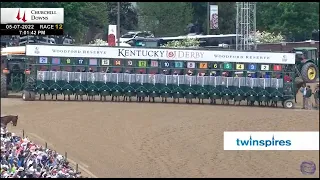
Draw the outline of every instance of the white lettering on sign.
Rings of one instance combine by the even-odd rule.
[[[169,62],[165,62],[164,65],[165,67],[169,67],[170,66]]]
[[[113,47],[91,46],[62,46],[40,45],[34,45],[26,45],[26,56],[49,57],[60,57],[91,58],[102,58],[113,59],[136,60],[165,60],[169,61],[173,60],[178,61],[209,62],[226,62],[244,64],[244,63],[267,64],[295,64],[295,53],[283,53],[261,52],[250,52],[228,51],[199,50],[189,50],[191,49],[182,50],[158,48],[141,48],[125,47],[121,48]]]

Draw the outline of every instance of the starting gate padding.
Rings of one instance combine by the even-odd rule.
[[[248,52],[216,51],[192,49],[137,48],[117,47],[52,46],[47,45],[27,45],[26,52],[29,57],[33,72],[29,75],[36,79],[34,90],[39,94],[60,94],[100,95],[105,96],[109,95],[146,96],[154,97],[161,96],[177,98],[226,99],[257,101],[282,100],[293,99],[295,92],[293,84],[295,72],[288,72],[285,68],[285,64],[295,64],[295,57],[294,53]],[[285,80],[284,76],[289,76],[291,81]]]
[[[267,98],[291,96],[294,92],[293,91],[292,82],[286,82],[281,78],[263,78],[241,77],[206,76],[175,75],[155,74],[139,74],[117,73],[93,72],[78,72],[56,71],[38,71],[37,76],[36,91],[45,91],[49,93],[54,90],[62,92],[66,90],[76,93],[76,91],[81,91],[85,92],[96,91],[98,95],[103,91],[115,91],[124,93],[129,92],[159,93],[177,93],[183,95],[189,94],[198,95],[206,95],[208,96],[217,95],[244,96],[242,97],[253,96],[257,98],[262,97],[269,97]]]

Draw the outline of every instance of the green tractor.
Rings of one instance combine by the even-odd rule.
[[[295,68],[290,70],[292,70],[296,72],[295,86],[296,92],[295,97],[295,101],[297,104],[296,96],[299,90],[302,86],[303,84],[308,83],[314,83],[318,81],[319,75],[319,65],[318,52],[317,48],[313,47],[296,47],[298,48],[294,48],[291,52],[296,54],[296,61],[295,65],[290,65],[286,68]]]
[[[317,48],[313,47],[297,47],[299,48],[294,48],[291,52],[295,53],[296,54],[296,58],[295,69],[297,73],[297,77],[298,77],[296,81],[297,84],[304,83],[314,83],[318,80],[319,76],[319,67],[318,52]]]
[[[10,56],[1,56],[1,98],[5,98],[8,96],[8,92],[10,91],[15,92],[19,92],[23,90],[24,89],[25,81],[25,73],[26,65],[25,67],[26,57],[23,55],[14,56],[8,55]]]

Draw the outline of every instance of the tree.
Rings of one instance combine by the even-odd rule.
[[[136,10],[132,5],[130,2],[121,2],[120,5],[120,32],[123,33],[126,31],[131,30],[136,30],[138,25],[138,14]],[[117,25],[118,4],[117,2],[107,2],[108,4],[108,13],[109,23],[115,25]]]
[[[236,7],[235,2],[220,2],[216,3],[210,3],[210,5],[218,5],[219,15],[218,13],[219,21],[219,28],[218,30],[214,30],[214,34],[228,34],[235,33],[236,15]],[[202,26],[206,33],[207,32],[206,30],[209,24],[208,23],[208,6],[207,8],[208,4],[207,2],[192,2],[191,4],[194,10],[194,15],[193,19],[195,21],[193,22],[198,21]],[[212,34],[212,30],[210,30],[210,34]]]
[[[284,34],[287,38],[287,40],[297,41],[301,41],[312,38],[312,31],[319,29],[319,2],[257,2],[257,28],[261,31],[266,31]]]
[[[162,3],[154,2],[138,2],[137,4],[140,23],[140,28],[151,31],[158,36],[175,36],[183,34],[187,25],[192,22],[193,16],[193,9],[190,3],[182,2],[160,2]]]

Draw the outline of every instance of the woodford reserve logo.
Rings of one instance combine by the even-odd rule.
[[[56,53],[72,54],[97,54],[106,55],[107,53],[107,51],[95,50],[62,50],[52,49],[53,52]]]
[[[244,55],[226,55],[214,54],[214,58],[227,59],[242,59],[257,60],[267,60],[271,58],[268,56],[263,56],[255,55],[257,56],[251,55],[250,56]]]
[[[167,58],[172,59],[176,58],[183,59],[196,59],[203,58],[204,54],[204,52],[189,51],[173,50],[158,50],[136,49],[132,50],[128,49],[118,49],[118,56],[121,57],[130,57],[153,58]]]

